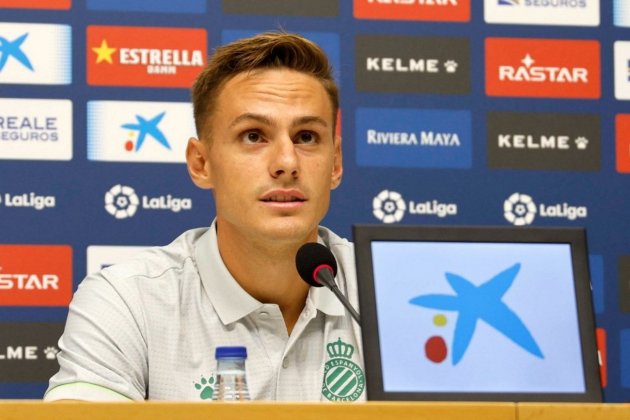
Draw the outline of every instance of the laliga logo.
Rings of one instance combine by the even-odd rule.
[[[532,223],[537,212],[536,207],[532,199],[529,195],[517,193],[513,193],[504,203],[504,216],[508,221],[516,226],[528,225]]]
[[[105,195],[105,208],[108,213],[118,219],[122,219],[132,217],[136,213],[139,202],[139,200],[133,188],[117,184],[110,189]]]
[[[504,217],[508,221],[516,226],[530,225],[537,214],[541,217],[546,218],[564,218],[573,221],[579,218],[586,218],[588,215],[588,209],[584,206],[572,206],[567,203],[547,204],[542,203],[537,206],[529,195],[518,193],[513,193],[504,203]]]
[[[106,193],[104,198],[106,211],[117,219],[122,219],[129,218],[135,215],[139,205],[144,209],[149,210],[168,210],[177,213],[183,210],[188,210],[192,209],[192,200],[189,198],[177,198],[169,194],[165,196],[150,197],[145,195],[140,199],[133,188],[125,185],[117,184]]]
[[[387,224],[398,222],[403,218],[406,210],[406,205],[401,195],[395,191],[383,190],[373,199],[373,213],[376,218]]]

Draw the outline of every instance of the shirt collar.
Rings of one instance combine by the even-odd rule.
[[[226,325],[236,321],[244,317],[263,306],[264,305],[247,293],[238,283],[229,272],[220,255],[218,247],[215,222],[213,222],[207,232],[201,236],[195,247],[195,258],[199,273],[206,293],[222,322]]]
[[[229,272],[222,259],[219,252],[216,231],[216,220],[199,239],[195,247],[195,259],[204,289],[220,319],[226,325],[238,320],[261,308],[263,304],[247,293],[238,283]],[[306,307],[310,306],[330,316],[344,316],[345,308],[333,293],[325,287],[311,287],[308,293]],[[318,242],[326,245],[319,235]]]

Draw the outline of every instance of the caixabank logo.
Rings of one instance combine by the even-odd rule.
[[[71,28],[67,25],[24,23],[0,23],[0,84],[29,84],[62,85],[70,84],[72,80],[71,55]]]
[[[71,299],[73,287],[72,264],[72,248],[68,245],[22,245],[0,244],[0,306],[67,306]]]
[[[613,18],[615,26],[626,27],[630,27],[630,0],[613,0]]]
[[[580,219],[584,219],[588,217],[588,207],[579,205],[573,205],[566,202],[549,204],[547,203],[536,203],[532,196],[523,193],[515,192],[506,199],[503,204],[503,214],[505,219],[510,223],[516,226],[524,226],[533,224],[537,217],[544,218],[567,219],[565,220],[574,221]]]
[[[600,45],[598,41],[592,40],[527,39],[523,38],[487,38],[485,42],[485,62],[486,94],[492,96],[571,98],[598,99],[601,93],[600,80]]]
[[[484,20],[489,23],[510,24],[551,25],[576,26],[598,26],[600,22],[600,0],[595,0],[484,0]]]
[[[127,0],[86,0],[86,4],[87,10],[104,11],[117,11],[140,12],[171,13],[189,13],[198,14],[205,13],[206,9],[206,0],[188,0],[180,2],[175,2],[171,0],[135,0],[131,1]]]
[[[339,12],[339,0],[293,0],[289,1],[279,0],[269,0],[265,1],[251,0],[222,0],[222,8],[224,13],[229,14],[261,15],[270,16],[297,16],[330,17],[338,16]]]
[[[373,198],[372,205],[372,213],[375,218],[386,224],[401,222],[407,213],[416,216],[425,216],[443,218],[455,216],[458,214],[458,207],[456,203],[451,203],[441,202],[437,199],[427,200],[411,200],[407,202],[400,193],[390,190],[382,190]]]
[[[441,21],[466,22],[470,20],[470,0],[354,0],[354,18],[361,19],[396,20],[423,21]]]
[[[449,168],[466,169],[472,166],[472,125],[470,111],[375,108],[359,108],[356,112],[356,120],[357,164],[361,166],[397,167],[416,168]]]
[[[66,161],[72,159],[72,147],[73,143],[72,130],[72,102],[68,100],[3,98],[0,102],[0,159],[39,160],[59,160]]]
[[[357,90],[361,92],[427,93],[446,94],[468,94],[470,90],[470,51],[468,38],[443,37],[395,36],[360,35],[356,36],[356,80]]]
[[[174,213],[178,213],[182,211],[187,211],[192,209],[192,199],[183,197],[177,197],[170,194],[150,196],[137,194],[134,188],[130,186],[121,184],[116,184],[104,193],[104,208],[106,212],[116,219],[126,219],[134,217],[139,209],[146,211],[169,211]]]
[[[488,167],[495,169],[530,169],[555,170],[598,171],[601,165],[601,139],[600,118],[599,114],[535,113],[503,112],[490,112],[487,116],[487,141]]]
[[[59,365],[57,361],[57,354],[60,350],[57,346],[64,329],[64,323],[1,322],[0,327],[0,335],[3,339],[0,343],[0,382],[4,383],[11,382],[23,383],[30,382],[47,382],[49,378],[59,370]]]
[[[0,8],[30,9],[37,9],[60,10],[68,10],[71,8],[72,2],[71,0],[36,0],[38,1],[30,0],[0,0]]]
[[[89,85],[124,86],[139,86],[189,88],[205,64],[207,49],[207,37],[205,29],[107,26],[88,26],[87,31],[86,55],[87,65],[87,81]]]
[[[87,151],[89,160],[129,162],[167,162],[178,163],[185,162],[185,152],[188,139],[196,134],[192,114],[192,107],[190,103],[114,101],[89,101],[87,107],[88,125]]]

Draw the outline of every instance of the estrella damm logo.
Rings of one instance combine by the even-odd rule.
[[[337,341],[327,344],[327,352],[329,356],[329,360],[324,364],[324,374],[322,388],[322,393],[325,398],[332,401],[355,401],[363,394],[365,387],[365,379],[363,371],[360,366],[351,361],[354,351],[354,346],[342,341],[339,337]]]
[[[189,88],[205,64],[207,52],[207,37],[205,29],[187,28],[127,27],[115,26],[88,26],[86,51],[87,69],[87,81],[89,85],[170,87]]]

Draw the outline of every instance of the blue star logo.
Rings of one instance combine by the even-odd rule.
[[[410,300],[411,304],[428,308],[458,312],[452,347],[452,359],[453,365],[458,364],[464,355],[472,339],[479,319],[484,321],[520,347],[537,357],[543,359],[543,354],[532,335],[518,315],[501,300],[503,296],[512,285],[521,267],[520,263],[516,263],[477,287],[464,277],[451,273],[445,273],[446,279],[457,295],[448,295],[434,294],[417,296]]]
[[[26,54],[22,51],[21,46],[28,36],[30,34],[26,33],[12,41],[10,41],[5,38],[0,36],[0,71],[2,71],[10,56],[11,57],[18,61],[29,70],[34,71],[34,69]]]
[[[170,151],[171,147],[166,137],[158,127],[158,125],[166,113],[163,112],[148,120],[139,115],[135,115],[137,123],[127,123],[120,126],[124,128],[138,131],[138,138],[135,147],[135,151],[139,150],[143,144],[147,135],[149,135],[155,139],[159,143]]]

